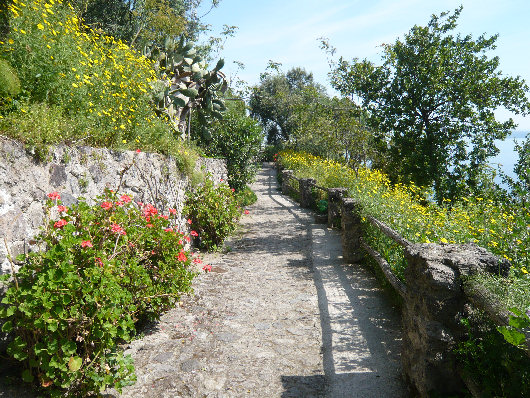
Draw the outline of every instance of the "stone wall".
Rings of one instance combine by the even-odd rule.
[[[463,283],[463,277],[479,273],[489,273],[507,275],[510,264],[475,244],[413,244],[404,239],[386,225],[372,217],[366,216],[367,220],[403,247],[407,265],[405,269],[405,284],[396,278],[385,259],[363,241],[362,210],[360,204],[353,199],[345,197],[348,192],[345,188],[328,189],[328,226],[341,229],[342,247],[344,261],[353,264],[361,263],[367,253],[372,256],[389,283],[402,298],[402,326],[403,333],[402,360],[404,376],[414,391],[414,396],[424,397],[441,396],[462,396],[469,387],[468,380],[463,380],[453,351],[465,338],[465,330],[460,321],[468,312],[474,306],[483,310],[490,305],[480,305],[468,295]],[[282,193],[293,194],[292,181],[298,181],[300,203],[304,197],[307,203],[311,194],[311,184],[309,180],[295,179],[291,170],[282,170]],[[506,319],[497,324],[507,324]],[[491,311],[486,311],[491,318]]]
[[[98,148],[82,147],[75,148],[60,146],[50,150],[50,161],[43,163],[39,162],[27,152],[22,144],[0,136],[0,273],[12,272],[7,258],[6,241],[13,257],[25,251],[35,250],[32,239],[38,232],[44,218],[43,205],[49,192],[57,191],[61,194],[64,205],[71,205],[81,196],[90,200],[101,194],[105,187],[132,195],[134,200],[154,204],[161,209],[175,208],[181,216],[183,206],[185,191],[189,183],[188,178],[180,172],[172,159],[158,154],[141,152],[126,151],[122,152]],[[226,165],[222,159],[201,159],[196,166],[206,173],[210,173],[212,179],[216,182],[227,178]],[[183,219],[179,227],[184,228]]]

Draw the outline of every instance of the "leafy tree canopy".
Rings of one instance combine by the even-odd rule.
[[[261,75],[260,84],[252,88],[250,99],[250,104],[251,115],[255,117],[261,122],[270,144],[277,144],[282,141],[288,141],[296,129],[299,123],[296,116],[295,109],[300,103],[317,101],[319,97],[325,96],[325,88],[313,80],[313,75],[302,68],[293,68],[286,73],[280,72],[280,64],[270,61],[267,71]]]
[[[95,29],[99,29],[108,34],[120,39],[125,42],[140,48],[149,43],[163,44],[166,38],[173,38],[183,35],[189,40],[196,40],[200,32],[207,30],[207,26],[201,23],[200,16],[195,12],[203,0],[73,0],[72,3],[87,25]],[[220,0],[211,0],[211,8],[216,7]]]
[[[457,20],[462,10],[461,6],[451,14],[433,15],[427,26],[414,26],[403,39],[383,46],[383,63],[380,67],[367,60],[354,59],[350,63],[342,58],[334,64],[331,79],[332,85],[344,95],[359,98],[370,115],[370,121],[375,128],[388,134],[383,140],[389,162],[385,170],[395,181],[412,181],[419,185],[433,187],[438,201],[444,197],[455,198],[480,189],[488,158],[498,153],[494,143],[495,139],[504,139],[516,125],[511,118],[505,121],[498,121],[493,111],[501,107],[518,114],[529,111],[529,102],[526,96],[528,88],[522,78],[503,76],[498,69],[499,61],[498,57],[489,58],[485,53],[494,49],[497,36],[473,38],[469,35],[465,36],[450,34],[457,27]]]

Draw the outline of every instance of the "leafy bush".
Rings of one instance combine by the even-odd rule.
[[[18,95],[20,92],[20,82],[16,73],[9,63],[6,60],[0,59],[0,98],[11,97]]]
[[[255,193],[253,192],[249,186],[244,186],[246,187],[236,193],[237,200],[239,204],[239,206],[243,207],[248,206],[253,204],[257,201],[257,197]]]
[[[135,323],[140,319],[155,319],[179,299],[180,294],[191,291],[191,280],[197,274],[192,264],[200,264],[201,260],[185,249],[185,243],[191,239],[171,226],[176,211],[170,209],[170,215],[161,215],[153,205],[133,202],[131,197],[107,191],[92,207],[82,199],[77,205],[67,208],[61,204],[59,193],[53,192],[47,204],[48,220],[37,241],[43,250],[18,259],[24,263],[6,293],[0,315],[6,321],[2,330],[14,334],[14,341],[8,346],[8,354],[24,363],[23,379],[40,387],[44,393],[53,396],[85,396],[98,393],[111,384],[118,389],[135,381],[131,357],[125,357],[117,348],[118,341],[130,341],[135,332]]]
[[[210,251],[218,249],[225,239],[235,230],[241,211],[233,187],[232,189],[224,182],[216,186],[209,178],[201,185],[197,186],[194,190],[187,193],[184,214],[188,215],[191,226],[197,233],[196,240],[199,247],[204,248]]]
[[[216,122],[212,127],[212,140],[202,142],[205,151],[208,155],[221,157],[227,160],[228,184],[237,191],[244,189],[247,183],[251,181],[255,174],[257,169],[256,161],[257,161],[263,139],[261,128],[255,120],[237,111],[230,111],[225,114],[222,120]]]

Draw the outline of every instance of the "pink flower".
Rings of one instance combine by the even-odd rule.
[[[201,264],[202,262],[203,261],[199,258],[194,258],[193,261],[193,263],[197,264]]]
[[[106,210],[110,210],[113,206],[114,205],[110,202],[104,202],[101,204],[101,208],[105,209]]]
[[[235,189],[233,188],[230,189],[232,190],[230,191],[235,192]]]
[[[224,179],[222,178],[221,177],[220,182],[224,182]]]
[[[116,206],[120,207],[124,205],[125,204],[121,201],[117,201],[116,204]]]
[[[59,229],[63,228],[64,226],[68,224],[68,222],[64,219],[60,219],[60,220],[54,223],[54,228]]]
[[[83,248],[85,248],[89,247],[89,248],[93,247],[93,245],[90,240],[86,240],[88,241],[82,241],[81,246]]]
[[[126,235],[126,231],[119,225],[115,223],[114,222],[111,226],[111,229],[112,233],[122,235]]]
[[[247,215],[249,214],[249,211],[245,209],[244,214]]]
[[[190,235],[194,236],[195,237],[199,236],[197,235],[199,234],[195,231],[193,229],[190,233]]]
[[[136,149],[137,154],[138,153],[141,153],[141,150],[140,149]]]
[[[168,216],[166,215],[162,215],[158,217],[166,220],[168,220]]]
[[[149,204],[145,204],[143,208],[143,213],[144,217],[147,217],[158,214],[158,211],[153,205]]]
[[[206,272],[210,272],[212,268],[211,265],[207,264],[206,264],[201,268]]]
[[[67,207],[62,205],[58,205],[57,208],[59,212],[66,212],[68,211]]]
[[[152,228],[153,226],[153,224],[149,224],[151,223],[147,224],[146,225],[147,228]]]
[[[173,229],[171,228],[167,228],[163,230],[166,232],[173,232]]]
[[[177,213],[176,209],[169,208],[169,213],[172,215],[176,215]]]
[[[192,220],[190,219],[187,220],[188,224],[192,225],[190,224],[192,224]]]
[[[189,236],[185,236],[185,240],[188,242],[191,242],[191,240]]]
[[[124,194],[124,195],[121,196],[120,199],[122,202],[127,203],[131,202],[131,200],[132,200],[130,196]]]
[[[178,260],[183,262],[187,260],[187,258],[184,252],[182,251],[180,251],[178,256]]]
[[[55,200],[60,200],[61,198],[60,194],[59,193],[55,191],[56,192],[52,192],[47,195],[50,199]]]
[[[181,240],[179,240],[178,243],[179,245],[183,245],[183,241]]]

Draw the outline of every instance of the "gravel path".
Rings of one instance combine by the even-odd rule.
[[[183,299],[179,306],[163,315],[160,321],[144,332],[144,337],[131,343],[126,351],[134,356],[138,382],[125,389],[122,396],[147,398],[208,397],[407,397],[408,393],[401,379],[400,352],[400,320],[398,310],[391,306],[372,275],[362,267],[341,265],[340,234],[314,223],[312,214],[278,192],[274,170],[267,164],[259,174],[253,189],[259,197],[257,203],[249,208],[250,214],[243,217],[241,233],[230,240],[231,252],[206,256],[213,272],[202,275],[195,280],[195,295]]]

